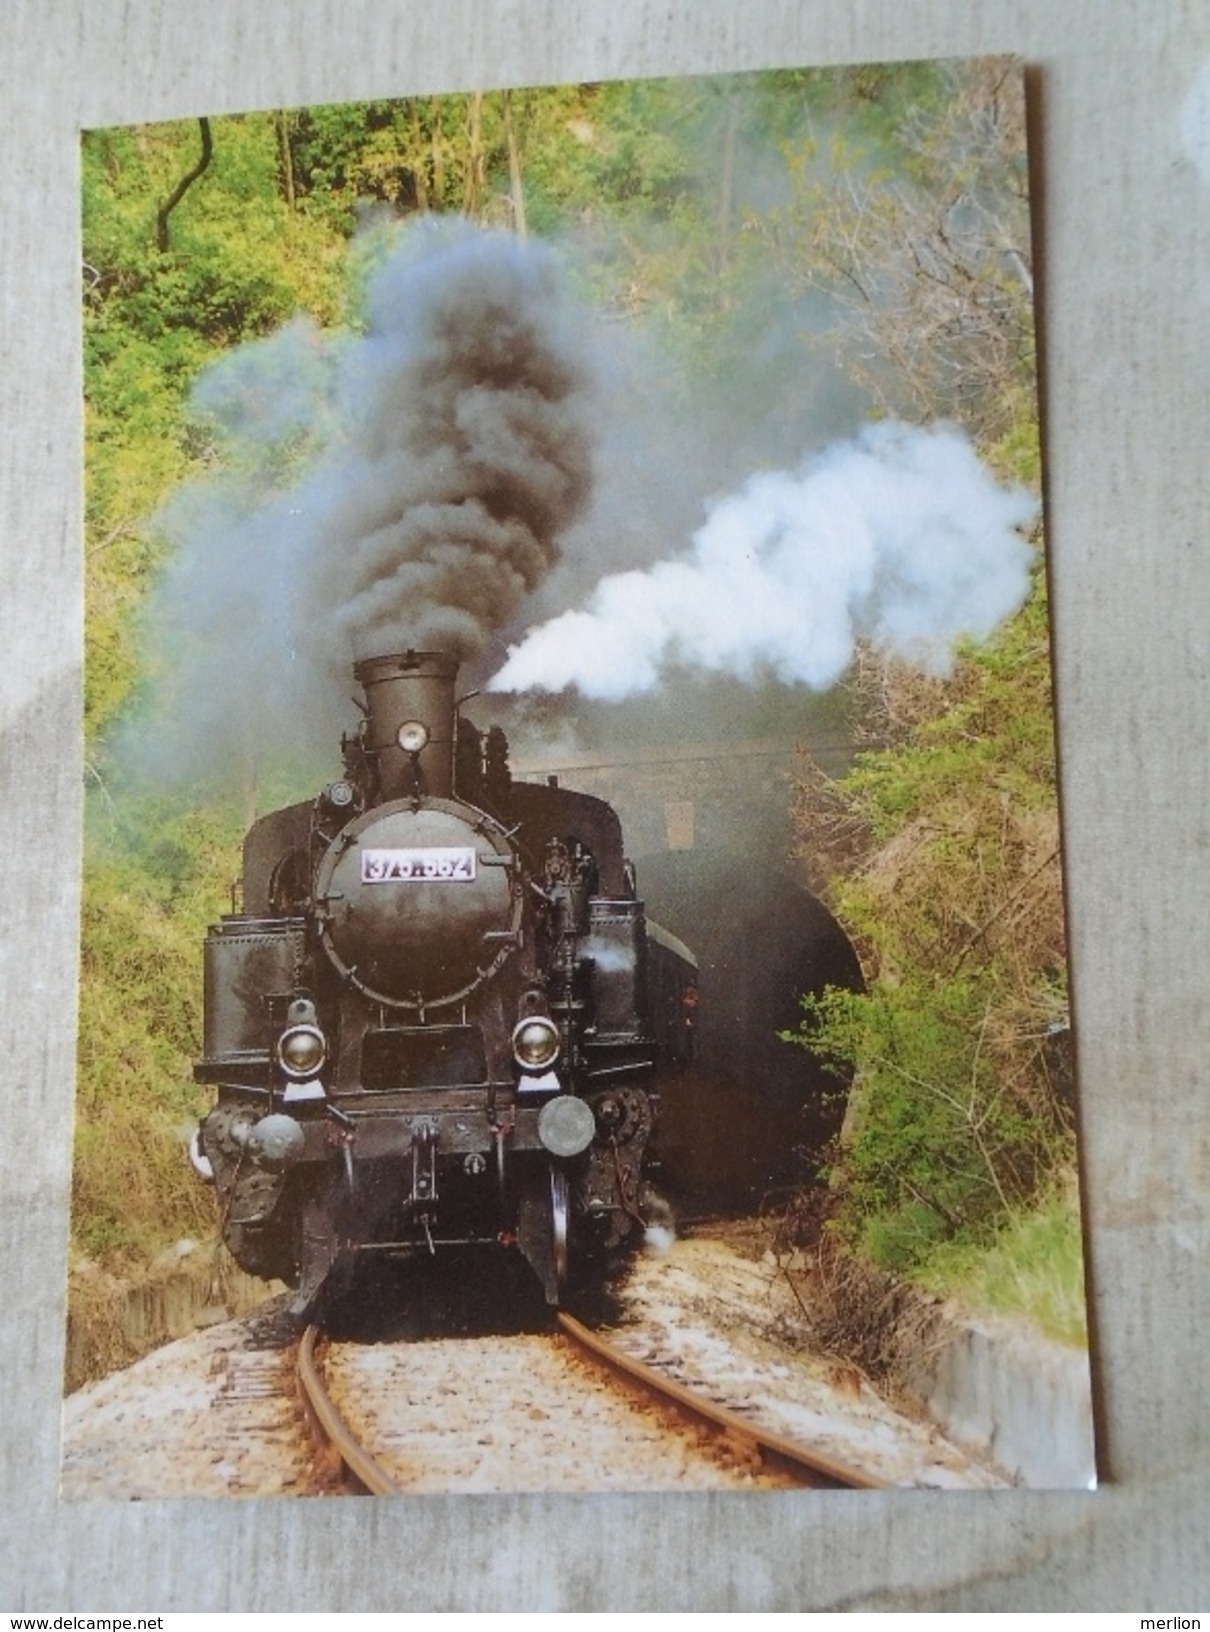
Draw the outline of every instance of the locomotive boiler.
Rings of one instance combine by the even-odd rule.
[[[479,731],[461,714],[455,657],[409,650],[356,663],[361,724],[343,739],[343,772],[314,798],[268,814],[253,824],[244,841],[241,909],[211,928],[206,939],[203,1050],[194,1075],[218,1092],[192,1143],[194,1168],[216,1186],[222,1237],[242,1268],[295,1287],[294,1313],[311,1313],[365,1252],[427,1252],[469,1242],[520,1250],[554,1304],[577,1266],[601,1264],[645,1227],[650,1199],[644,1162],[657,1108],[657,1068],[681,1065],[690,1053],[697,964],[685,946],[645,917],[615,811],[605,801],[556,786],[514,781],[502,730]]]

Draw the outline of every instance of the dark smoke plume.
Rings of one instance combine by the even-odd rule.
[[[177,548],[152,611],[162,677],[159,702],[174,729],[154,732],[159,749],[178,740],[211,759],[256,755],[275,731],[294,744],[326,749],[343,718],[354,659],[409,647],[448,649],[465,659],[478,652],[555,565],[562,535],[584,508],[593,485],[589,412],[592,376],[583,323],[564,294],[559,262],[550,250],[456,222],[427,222],[409,232],[368,284],[365,335],[328,339],[303,322],[225,358],[202,383],[195,402],[234,449],[230,469],[183,491],[160,520]],[[279,472],[302,447],[304,475],[284,485]]]
[[[584,410],[589,371],[562,306],[555,260],[506,234],[432,232],[435,252],[419,260],[403,258],[386,265],[374,283],[360,365],[364,396],[355,438],[335,468],[308,484],[320,546],[317,580],[336,652],[368,656],[401,645],[449,649],[466,658],[477,651],[555,564],[560,536],[584,506],[592,484],[589,431]]]

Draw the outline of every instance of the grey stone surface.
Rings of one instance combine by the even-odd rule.
[[[0,599],[0,776],[4,790],[0,1012],[4,1018],[0,1215],[7,1395],[0,1482],[0,1608],[106,1611],[227,1609],[960,1608],[1195,1610],[1210,1598],[1205,1512],[1210,1508],[1210,1276],[1210,1124],[1205,1116],[1207,860],[1206,678],[1210,661],[1206,390],[1210,369],[1210,185],[1189,148],[1206,124],[1181,112],[1210,56],[1210,11],[1195,0],[811,0],[445,0],[212,0],[204,9],[163,0],[9,0],[0,19],[0,121],[5,195],[0,257],[3,595]],[[461,87],[982,51],[1016,51],[1030,63],[1043,309],[1048,490],[1099,1422],[1107,1484],[1099,1493],[915,1494],[466,1499],[299,1504],[153,1503],[59,1507],[56,1486],[73,1054],[81,659],[76,138],[79,126]]]
[[[960,1320],[943,1313],[903,1383],[910,1394],[958,1441],[988,1454],[1014,1481],[1031,1489],[1093,1489],[1098,1481],[1089,1356],[1085,1351],[1048,1341],[1017,1323],[996,1319]]]

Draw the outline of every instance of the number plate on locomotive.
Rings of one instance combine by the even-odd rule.
[[[411,848],[368,848],[362,851],[361,879],[362,883],[474,881],[477,870],[477,854],[474,846],[434,846]]]

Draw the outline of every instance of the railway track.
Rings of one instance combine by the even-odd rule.
[[[730,1445],[758,1458],[763,1465],[789,1475],[795,1481],[813,1488],[887,1488],[889,1482],[765,1428],[680,1383],[625,1352],[566,1313],[556,1316],[560,1328],[573,1342],[607,1366],[725,1436]]]
[[[186,1495],[315,1495],[342,1490],[523,1493],[784,1489],[806,1484],[947,1489],[1004,1488],[1012,1478],[952,1442],[937,1425],[897,1412],[858,1371],[814,1352],[800,1306],[776,1266],[708,1238],[689,1238],[635,1261],[619,1294],[621,1317],[606,1339],[567,1320],[554,1330],[537,1304],[521,1305],[496,1270],[437,1288],[422,1276],[384,1301],[356,1342],[310,1333],[303,1344],[280,1309],[198,1331],[70,1397],[65,1406],[62,1494],[68,1499],[146,1499]],[[331,1450],[316,1453],[316,1433]]]
[[[754,1423],[617,1348],[610,1340],[562,1312],[557,1318],[560,1339],[576,1357],[581,1357],[611,1379],[611,1387],[627,1396],[629,1409],[671,1413],[691,1434],[706,1432],[714,1443],[707,1454],[716,1454],[722,1464],[742,1470],[749,1483],[756,1473],[762,1482],[812,1488],[884,1488],[889,1482]],[[321,1334],[312,1326],[299,1342],[298,1381],[308,1417],[332,1459],[340,1466],[342,1487],[357,1494],[397,1494],[409,1488],[412,1482],[398,1471],[399,1462],[407,1460],[406,1426],[391,1452],[368,1447],[332,1397],[317,1352]]]
[[[382,1462],[362,1444],[333,1401],[326,1387],[322,1369],[315,1352],[321,1336],[318,1326],[307,1327],[299,1343],[297,1362],[297,1378],[300,1396],[313,1433],[323,1449],[334,1457],[344,1485],[353,1493],[368,1495],[398,1494],[402,1489]]]

